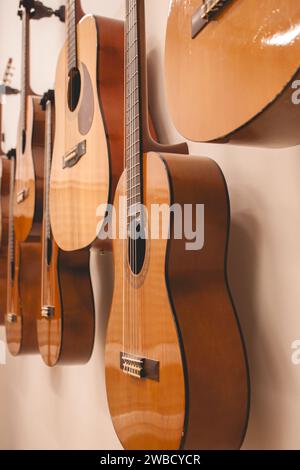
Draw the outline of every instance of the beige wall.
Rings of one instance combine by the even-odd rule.
[[[300,157],[298,148],[276,151],[190,143],[190,154],[211,156],[220,164],[228,182],[232,208],[232,229],[230,245],[229,272],[234,299],[244,332],[249,356],[252,384],[252,401],[249,427],[244,445],[246,449],[261,448],[300,448],[300,367],[291,363],[291,343],[300,338],[300,248]],[[39,357],[7,358],[7,366],[0,366],[0,449],[80,448],[89,449],[113,449],[121,447],[113,430],[107,408],[103,372],[103,347],[104,331],[111,291],[112,268],[110,255],[93,254],[92,270],[97,302],[97,331],[95,348],[91,362],[85,367],[60,367],[50,370],[43,365]],[[164,39],[169,0],[146,0],[147,14],[147,31],[150,71],[151,107],[162,142],[179,142],[181,138],[174,128],[166,106],[163,73]],[[40,93],[53,86],[56,57],[63,38],[63,25],[52,19],[34,23],[32,39],[32,88]],[[14,84],[19,84],[20,38],[20,23],[16,16],[18,0],[0,0],[0,76],[8,56],[13,56],[17,66]],[[122,18],[124,11],[124,0],[82,0],[84,9],[88,12]],[[4,114],[8,148],[15,145],[18,104],[18,98],[11,98]],[[60,1],[48,0],[47,5],[58,6]]]

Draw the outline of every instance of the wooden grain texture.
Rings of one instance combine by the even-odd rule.
[[[70,252],[61,251],[53,237],[52,232],[48,230],[49,215],[48,211],[49,205],[49,191],[47,191],[50,176],[49,171],[51,164],[51,155],[45,153],[45,185],[44,196],[41,271],[41,303],[37,318],[37,334],[40,353],[46,365],[51,367],[60,364],[73,364],[86,363],[90,357],[94,346],[95,313],[93,292],[91,283],[90,266],[90,252],[88,248]],[[45,139],[48,149],[52,148],[55,126],[55,107],[53,102],[46,111],[51,127],[51,131]],[[45,305],[54,308],[53,314],[48,318],[42,315],[42,309]]]
[[[185,252],[184,247],[185,240],[172,240],[155,239],[147,240],[146,258],[143,269],[137,277],[129,271],[126,242],[120,239],[114,240],[115,285],[106,343],[106,381],[109,405],[114,427],[123,446],[127,449],[197,449],[201,448],[220,449],[239,448],[243,439],[248,419],[248,373],[242,339],[230,297],[225,272],[229,217],[228,197],[223,175],[215,163],[207,159],[167,154],[147,153],[144,157],[144,203],[148,209],[154,204],[170,204],[174,203],[205,204],[205,246],[201,251]],[[137,379],[124,374],[120,368],[120,355],[123,351],[136,354],[141,357],[159,361],[160,381]],[[125,175],[122,176],[116,194],[115,205],[119,211],[119,196],[125,194]],[[149,231],[151,226],[151,214],[149,220]]]
[[[7,293],[6,295],[7,281],[7,261],[8,239],[9,217],[9,201],[10,173],[10,161],[5,158],[1,158],[0,163],[2,167],[1,185],[0,208],[0,278],[0,325],[4,324],[4,318],[6,311]]]
[[[6,319],[6,337],[8,349],[12,355],[29,354],[38,353],[38,349],[36,329],[36,319],[40,307],[38,299],[40,298],[41,288],[40,263],[41,263],[41,242],[22,242],[24,243],[15,242],[14,246],[15,254],[15,276],[13,282],[8,281],[7,292],[7,312],[16,314],[16,321],[10,322]]]
[[[14,225],[16,238],[19,242],[23,242],[27,240],[35,240],[41,237],[42,223],[43,193],[43,174],[45,123],[45,117],[40,105],[40,97],[29,95],[27,99],[26,130],[26,145],[24,153],[22,153],[21,144],[21,140],[18,138],[17,147],[14,206]],[[22,189],[26,191],[28,195],[23,202],[17,203],[17,196]]]
[[[89,359],[93,350],[95,322],[94,313],[94,301],[89,268],[90,257],[89,248],[72,252],[64,252],[60,250],[52,238],[52,256],[49,268],[45,270],[42,264],[42,306],[49,305],[55,308],[53,316],[48,319],[43,317],[40,308],[37,315],[37,330],[39,349],[45,363],[49,366],[60,364],[73,364],[86,363]],[[44,256],[42,259],[44,264]]]
[[[170,5],[166,38],[165,61],[166,89],[171,114],[175,125],[181,134],[193,141],[212,141],[220,139],[230,140],[234,143],[275,147],[293,146],[300,143],[299,129],[300,115],[300,107],[292,103],[292,94],[295,90],[291,88],[291,82],[300,77],[299,68],[300,40],[299,24],[300,20],[300,4],[292,0],[233,0],[215,20],[211,22],[192,40],[191,33],[191,20],[194,13],[201,4],[200,0],[171,0]]]
[[[122,22],[89,16],[85,16],[77,26],[77,40],[79,68],[82,74],[82,63],[86,66],[91,80],[93,91],[94,113],[93,121],[88,134],[84,136],[80,134],[78,127],[78,113],[82,105],[82,94],[77,108],[73,113],[69,111],[67,103],[67,68],[66,45],[62,51],[58,62],[55,87],[56,101],[56,128],[51,175],[50,202],[51,221],[54,237],[59,247],[67,251],[84,248],[93,243],[97,235],[96,231],[99,220],[96,213],[99,204],[108,204],[112,192],[113,178],[118,177],[121,171],[121,164],[115,161],[122,158],[123,140],[122,112],[120,118],[117,110],[122,109],[122,103],[118,102],[122,94],[123,86],[123,49]],[[87,142],[87,152],[74,167],[63,169],[62,164],[63,156],[84,138]],[[104,119],[111,113],[107,123]]]

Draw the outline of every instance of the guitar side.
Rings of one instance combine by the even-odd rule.
[[[40,310],[37,316],[37,333],[40,352],[45,363],[51,367],[58,364],[82,364],[88,362],[93,351],[95,328],[95,316],[94,300],[90,274],[90,255],[89,248],[72,252],[64,252],[60,250],[52,238],[51,262],[46,274],[47,279],[42,282],[42,308],[44,308],[43,299],[49,299],[48,305],[53,309],[49,318],[44,317]]]

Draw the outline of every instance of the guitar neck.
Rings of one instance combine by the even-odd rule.
[[[46,104],[46,109],[45,132],[45,148],[44,171],[44,219],[44,240],[50,240],[51,236],[50,219],[49,201],[50,183],[51,160],[52,156],[52,103],[49,99]]]
[[[22,58],[21,81],[21,103],[20,107],[21,113],[20,117],[21,121],[21,126],[22,130],[26,130],[26,116],[27,112],[26,107],[26,98],[31,92],[29,82],[30,84],[30,22],[29,15],[26,9],[24,7],[21,11],[22,25]]]
[[[125,64],[126,68],[125,79],[125,134],[126,138],[125,151],[125,164],[127,176],[127,201],[129,211],[134,206],[142,203],[142,167],[143,131],[142,113],[141,109],[142,105],[141,88],[140,63],[140,55],[138,23],[138,4],[143,3],[136,0],[126,0],[126,15],[125,38]]]
[[[67,0],[66,7],[66,30],[67,44],[68,66],[68,72],[70,73],[73,69],[77,68],[77,46],[76,23],[76,4],[75,0]]]
[[[14,217],[13,213],[14,201],[14,189],[15,167],[15,157],[11,157],[10,174],[10,185],[9,208],[9,216],[8,239],[8,247],[9,245],[8,254],[9,259],[8,270],[8,279],[13,283],[14,277],[14,265],[15,257],[14,234]]]
[[[143,153],[152,151],[156,152],[188,154],[188,148],[186,143],[173,145],[162,145],[153,140],[149,131],[149,117],[147,71],[146,48],[145,21],[145,9],[144,0],[126,0],[125,43],[125,65],[126,69],[125,78],[125,165],[127,177],[127,201],[128,211],[132,216],[136,212],[134,208],[143,202],[143,186],[142,163]]]

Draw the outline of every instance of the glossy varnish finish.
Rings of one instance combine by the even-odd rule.
[[[9,198],[10,168],[11,164],[9,160],[3,156],[1,159],[0,163],[2,167],[1,184],[0,216],[0,229],[1,233],[0,250],[0,324],[3,324],[6,311],[6,307],[7,297],[6,293],[7,281],[7,260],[8,240],[9,218]]]
[[[296,89],[291,88],[292,81],[299,78],[300,36],[299,32],[300,18],[300,4],[292,0],[233,0],[214,21],[210,22],[193,40],[191,36],[191,17],[202,4],[200,0],[171,0],[167,29],[165,65],[166,88],[170,110],[177,129],[187,138],[197,141],[211,141],[223,139],[238,143],[276,147],[292,146],[300,143],[299,129],[300,115],[300,107],[292,103],[292,95]]]
[[[87,247],[95,241],[98,221],[97,209],[100,204],[107,204],[110,200],[117,180],[121,172],[123,141],[122,101],[123,97],[123,49],[123,22],[85,15],[77,26],[77,45],[78,61],[82,79],[82,93],[77,108],[74,112],[69,111],[67,100],[67,44],[63,49],[60,55],[57,69],[55,90],[56,96],[56,129],[51,176],[50,201],[51,222],[54,237],[60,248],[68,251]],[[89,131],[85,136],[80,132],[79,114],[82,106],[85,86],[83,63],[89,75],[89,88],[92,84],[93,118]],[[62,158],[72,147],[83,140],[87,141],[87,152],[74,167],[62,169]]]
[[[94,342],[94,311],[93,294],[89,269],[90,253],[88,249],[84,249],[73,252],[62,252],[52,239],[52,254],[51,263],[47,272],[47,279],[43,281],[42,301],[47,301],[47,305],[54,306],[54,315],[49,319],[42,317],[40,308],[37,315],[37,329],[39,349],[45,363],[49,366],[53,366],[57,364],[65,364],[84,363],[88,361],[91,355]]]
[[[18,140],[17,151],[15,184],[14,211],[14,226],[16,239],[21,242],[28,240],[34,240],[41,239],[42,223],[43,193],[43,167],[44,145],[44,134],[45,118],[44,113],[40,107],[40,97],[31,95],[27,97],[26,147],[23,154],[20,147],[21,139]],[[17,203],[17,196],[24,188],[27,192],[27,198],[21,203]]]
[[[11,283],[9,275],[11,270],[8,267],[7,307],[7,311],[16,315],[16,321],[10,322],[6,317],[6,336],[8,348],[12,355],[37,353],[38,351],[36,328],[36,319],[40,306],[38,300],[40,298],[41,286],[40,266],[41,256],[41,244],[36,242],[15,242],[14,251],[15,249],[15,274],[14,279]]]
[[[240,447],[246,431],[249,403],[249,380],[245,352],[238,322],[232,303],[226,278],[226,260],[230,218],[228,193],[222,172],[212,160],[181,155],[187,148],[183,145],[167,149],[153,141],[149,135],[147,119],[147,82],[145,44],[144,4],[142,0],[127,0],[126,5],[126,63],[128,72],[126,76],[126,138],[125,155],[126,169],[116,190],[115,207],[117,211],[117,238],[113,242],[115,277],[113,300],[107,333],[106,354],[106,383],[109,407],[116,432],[125,449],[234,449]],[[174,218],[165,210],[163,219],[166,237],[152,235],[152,228],[157,228],[157,220],[152,219],[153,204],[167,208],[174,203],[191,205],[195,213],[195,204],[205,204],[205,245],[196,251],[186,251],[186,235],[175,241]],[[145,250],[140,251],[141,243],[131,243],[118,228],[130,227],[133,221],[146,230]],[[144,375],[143,360],[155,362],[160,374],[150,378]],[[142,202],[148,210],[147,224],[135,207]],[[121,195],[126,197],[128,208],[125,212]],[[143,259],[139,270],[136,260]]]
[[[37,316],[37,330],[39,349],[45,363],[49,366],[53,366],[57,364],[70,364],[87,362],[92,352],[94,341],[94,311],[93,294],[90,276],[90,252],[88,248],[71,252],[65,252],[59,249],[49,228],[49,194],[48,190],[49,184],[49,171],[51,163],[51,151],[54,127],[54,104],[48,101],[46,111],[46,132],[44,209],[41,273],[42,282],[41,307]],[[43,306],[53,308],[52,314],[48,318],[42,315]]]
[[[228,290],[224,265],[226,258],[229,216],[228,199],[223,175],[215,163],[207,159],[150,153],[144,159],[145,206],[150,210],[151,204],[200,203],[205,204],[205,247],[200,251],[185,251],[186,240],[148,240],[147,257],[143,270],[137,278],[133,278],[126,260],[124,269],[119,269],[124,260],[124,243],[121,239],[114,242],[115,276],[115,287],[107,337],[106,356],[106,379],[110,410],[115,428],[125,449],[169,449],[188,448],[237,449],[241,445],[247,424],[248,410],[248,372],[240,332]],[[159,361],[160,375],[159,381],[131,378],[120,370],[120,354],[124,349],[137,355]],[[116,196],[125,195],[124,177],[120,182]],[[131,333],[132,327],[138,321],[138,334]],[[124,347],[123,324],[126,337]],[[138,312],[133,316],[133,305]],[[126,297],[132,285],[131,295]]]

